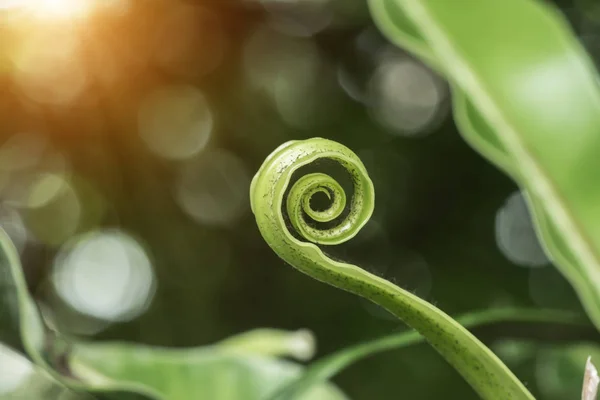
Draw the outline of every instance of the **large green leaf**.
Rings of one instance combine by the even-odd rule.
[[[205,348],[193,350],[171,350],[114,344],[78,346],[71,356],[70,364],[73,372],[90,387],[96,390],[127,390],[145,394],[153,398],[173,400],[182,399],[251,400],[265,400],[289,381],[301,375],[302,369],[299,365],[289,362],[261,356],[227,352],[211,348]],[[321,383],[312,387],[299,399],[306,400],[345,400],[346,396],[333,386]]]
[[[537,228],[546,249],[556,265],[575,288],[586,310],[596,325],[600,327],[600,186],[597,179],[597,171],[600,167],[600,94],[596,73],[589,58],[561,14],[544,2],[533,0],[465,0],[454,2],[443,0],[369,0],[376,23],[393,42],[407,48],[448,78],[453,88],[455,115],[463,136],[477,150],[515,179],[525,191],[537,223]]]

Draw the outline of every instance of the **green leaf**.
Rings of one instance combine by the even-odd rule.
[[[206,348],[180,350],[155,348],[122,344],[91,344],[77,346],[71,355],[69,363],[75,375],[82,379],[87,386],[97,391],[108,391],[121,390],[142,393],[157,399],[181,400],[194,399],[235,400],[264,400],[289,381],[302,374],[302,367],[294,363],[262,356],[231,352],[226,349]],[[322,383],[311,388],[299,399],[306,400],[346,400],[345,396],[334,386]]]
[[[307,368],[304,374],[284,387],[273,396],[271,400],[296,399],[316,384],[329,380],[346,368],[363,359],[382,352],[399,349],[412,345],[424,342],[425,338],[416,331],[412,330],[387,336],[346,348],[313,363]],[[535,324],[537,332],[549,329],[556,329],[557,325],[564,325],[560,331],[565,332],[572,330],[568,333],[575,339],[581,338],[583,331],[591,326],[589,321],[578,314],[553,310],[541,310],[518,308],[502,308],[469,313],[457,318],[457,322],[471,329],[491,324],[506,323],[518,324],[513,329],[518,332],[522,331],[524,327],[530,324]],[[543,338],[533,337],[538,340]]]
[[[370,0],[373,17],[380,28],[393,42],[406,47],[447,77],[453,87],[455,116],[464,137],[478,151],[515,179],[526,192],[545,248],[558,268],[575,288],[587,312],[600,328],[600,187],[597,183],[597,172],[600,167],[600,134],[600,95],[597,72],[563,16],[545,2],[532,0],[480,0],[457,3],[444,0]]]
[[[42,355],[47,338],[46,331],[36,304],[29,294],[18,253],[5,231],[0,228],[0,341],[30,357],[37,362],[44,362]]]
[[[24,351],[24,346],[22,342],[20,333],[19,300],[18,291],[16,287],[10,267],[10,261],[7,254],[9,254],[6,250],[0,253],[0,261],[1,265],[0,270],[0,340],[13,348]]]
[[[300,330],[296,332],[291,332],[274,329],[257,329],[228,338],[218,343],[219,348],[232,352],[238,352],[244,354],[254,354],[263,356],[278,357],[288,356],[302,361],[311,359],[314,355],[315,349],[315,339],[312,333],[307,330]]]

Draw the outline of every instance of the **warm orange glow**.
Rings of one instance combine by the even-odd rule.
[[[28,15],[40,19],[56,21],[77,19],[86,16],[92,11],[95,0],[0,0],[0,10],[12,10],[24,12]]]
[[[26,0],[27,7],[32,14],[39,18],[55,20],[79,18],[87,15],[91,11],[92,5],[90,0]]]

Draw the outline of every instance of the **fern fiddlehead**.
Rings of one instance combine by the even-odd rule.
[[[302,272],[320,281],[363,297],[385,308],[411,327],[420,332],[433,347],[463,376],[483,399],[534,399],[522,384],[490,350],[458,323],[436,307],[405,290],[352,264],[340,262],[329,257],[318,245],[331,245],[340,244],[353,238],[368,221],[374,209],[374,187],[362,162],[350,149],[336,142],[320,138],[315,138],[302,141],[290,141],[277,148],[265,161],[253,179],[250,191],[252,209],[262,236],[279,257]],[[310,173],[299,178],[294,174],[302,168],[322,159],[335,161],[345,168],[351,179],[354,188],[347,206],[343,188],[331,177],[322,173]],[[324,211],[312,208],[311,199],[316,193],[323,193],[329,200],[329,206]]]

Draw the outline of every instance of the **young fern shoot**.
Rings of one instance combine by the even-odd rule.
[[[409,326],[419,332],[464,378],[483,399],[496,400],[524,400],[533,398],[526,388],[492,352],[466,329],[442,311],[426,301],[391,283],[354,265],[337,261],[327,256],[318,245],[336,245],[352,239],[368,221],[374,209],[374,187],[362,162],[352,151],[340,143],[320,138],[313,138],[302,141],[291,141],[282,145],[269,155],[253,179],[250,190],[251,205],[261,234],[278,256],[302,272],[320,281],[363,297],[385,308]],[[301,168],[323,159],[339,163],[347,172],[353,182],[353,194],[348,199],[342,187],[335,179],[323,173],[310,173],[292,182],[293,174]],[[311,208],[311,198],[318,193],[324,194],[329,200],[329,207],[323,211]]]

